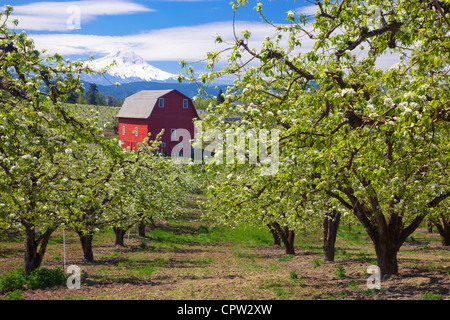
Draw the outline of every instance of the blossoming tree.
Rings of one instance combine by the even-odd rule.
[[[138,152],[128,153],[126,160],[114,174],[108,185],[110,189],[109,194],[111,201],[107,204],[104,215],[109,225],[113,227],[116,235],[116,245],[124,246],[124,236],[131,227],[136,225],[140,226],[148,224],[158,218],[165,219],[176,217],[183,213],[182,209],[193,186],[190,180],[190,176],[185,170],[184,166],[177,165],[169,158],[156,153],[160,142],[158,135],[155,140],[148,143],[148,139],[141,144]],[[145,232],[140,232],[140,236],[145,236]]]
[[[204,120],[219,123],[224,115],[239,112],[243,122],[255,127],[276,126],[280,129],[280,149],[284,149],[294,157],[308,159],[306,178],[315,188],[352,212],[365,229],[374,245],[378,264],[383,275],[398,274],[397,253],[407,237],[415,231],[432,209],[438,207],[450,196],[449,175],[449,81],[450,44],[448,36],[450,7],[445,2],[400,0],[395,2],[343,0],[339,1],[316,0],[317,12],[312,18],[289,10],[284,25],[274,24],[264,12],[262,3],[256,0],[254,10],[260,13],[263,21],[273,27],[273,34],[267,37],[257,48],[253,47],[251,30],[236,31],[227,55],[227,66],[220,70],[213,69],[220,63],[222,52],[207,53],[209,72],[201,77],[200,82],[207,83],[219,77],[231,74],[237,76],[234,85],[225,95],[226,100]],[[389,68],[380,68],[379,64],[387,54],[398,61]],[[236,0],[232,3],[236,15],[250,1]],[[234,103],[239,100],[247,102],[239,110]],[[302,148],[289,147],[301,141]],[[221,36],[217,36],[216,43],[225,42]]]
[[[59,155],[63,155],[69,144],[76,142],[101,144],[99,131],[93,124],[82,122],[64,108],[63,102],[70,94],[81,90],[80,72],[91,73],[81,62],[64,61],[62,57],[58,55],[43,57],[25,33],[16,33],[9,30],[6,23],[12,11],[12,6],[5,6],[4,12],[0,14],[0,104],[0,226],[5,229],[16,228],[23,230],[26,241],[25,246],[24,267],[26,275],[40,266],[51,234],[63,221],[61,204],[68,195],[57,192],[63,182],[64,172],[55,160]],[[16,26],[18,21],[12,21]]]

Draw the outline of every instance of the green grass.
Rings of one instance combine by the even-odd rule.
[[[285,255],[281,257],[277,260],[281,262],[284,261],[290,261],[296,256],[294,255]]]
[[[212,257],[208,256],[204,256],[206,257],[201,257],[196,259],[192,259],[186,258],[184,261],[189,264],[191,264],[196,267],[203,268],[208,266],[214,262]]]
[[[7,300],[24,300],[23,296],[22,295],[22,290],[18,289],[13,291],[12,291],[7,294],[6,297]]]
[[[316,268],[320,266],[321,265],[321,261],[319,259],[315,259],[311,261],[313,265],[313,268]]]
[[[422,300],[444,300],[442,296],[440,294],[426,293],[422,296]]]
[[[347,287],[353,290],[357,290],[359,289],[359,285],[358,281],[354,280],[351,280],[347,285]]]
[[[252,262],[255,262],[258,257],[259,256],[255,253],[251,253],[238,251],[233,254],[239,259],[248,259]]]
[[[57,244],[62,244],[64,242],[64,238],[63,235],[58,235],[60,236],[52,236],[49,240],[48,245]],[[67,233],[66,232],[65,237],[66,242],[67,240],[73,238],[73,235],[69,234],[71,233]]]
[[[263,228],[244,226],[239,226],[235,228],[221,227],[214,227],[205,232],[204,225],[199,228],[184,228],[184,230],[176,227],[181,222],[177,220],[171,220],[169,228],[160,228],[150,231],[147,235],[156,239],[152,241],[158,243],[158,242],[167,244],[172,243],[184,245],[205,243],[226,242],[242,243],[251,246],[266,246],[272,244],[272,236],[267,228]]]
[[[259,287],[259,289],[264,290],[269,290],[273,291],[275,295],[279,298],[283,300],[289,299],[290,296],[292,296],[292,292],[287,291],[285,287],[285,285],[281,280],[280,278],[277,278],[277,280],[268,280],[262,283]]]
[[[338,264],[335,269],[334,273],[336,277],[336,279],[340,279],[344,277],[345,277],[346,271],[344,267],[342,265]]]
[[[116,266],[120,269],[125,270],[126,274],[139,278],[147,278],[152,276],[156,271],[165,266],[169,263],[169,259],[160,258],[156,258],[152,260],[136,260],[138,259],[129,260],[125,259],[118,262]]]
[[[337,238],[354,245],[359,245],[367,243],[368,239],[367,238],[367,234],[364,230],[362,226],[358,225],[354,226],[353,225],[349,231],[349,228],[344,226],[340,226],[338,230]]]
[[[305,284],[302,276],[298,276],[296,273],[291,271],[289,274],[289,280],[283,280],[279,277],[276,279],[266,280],[261,283],[259,287],[260,290],[268,290],[273,292],[278,299],[283,300],[289,300],[294,298],[297,294],[297,290]]]
[[[82,285],[96,285],[98,293],[69,291],[64,287],[48,289],[55,292],[55,297],[66,299],[107,299],[111,298],[180,299],[280,299],[284,300],[301,299],[330,299],[361,298],[370,299],[389,298],[389,290],[366,290],[365,282],[368,276],[366,272],[367,264],[373,262],[375,256],[372,244],[362,228],[352,227],[351,231],[343,224],[337,240],[336,260],[342,265],[323,262],[321,232],[297,233],[295,247],[315,254],[284,255],[284,249],[272,246],[272,235],[267,227],[258,228],[245,225],[234,227],[211,227],[199,217],[200,211],[189,205],[189,213],[180,218],[170,220],[148,233],[149,238],[142,238],[131,231],[129,244],[119,249],[114,246],[114,233],[110,228],[95,235],[94,252],[97,262],[88,265],[89,277],[82,271]],[[450,268],[444,263],[448,250],[424,247],[418,250],[422,254],[427,254],[427,259],[423,261],[412,255],[412,247],[402,250],[401,267],[450,274]],[[9,242],[1,245],[2,270],[13,270],[23,264],[23,253]],[[49,245],[48,258],[52,266],[61,264],[62,256],[61,249],[62,233],[56,233]],[[0,293],[2,299],[21,299],[24,286],[19,285],[20,289],[14,289],[15,279],[22,283],[20,273],[8,279],[11,289]],[[77,234],[71,231],[72,240],[70,245],[80,250]],[[427,289],[421,288],[421,295],[427,291],[442,292],[440,287],[431,287]],[[422,299],[439,299],[440,295],[424,294]],[[417,233],[415,241],[430,236]],[[23,291],[23,297],[29,299],[29,290]],[[114,291],[115,297],[111,292],[111,287],[119,290]],[[415,287],[404,289],[415,292]],[[13,261],[9,256],[15,256]]]
[[[98,258],[108,258],[121,257],[122,254],[119,252],[115,251],[109,254],[99,255],[98,254]]]
[[[443,272],[443,271],[450,275],[450,266],[443,266],[439,264],[431,264],[433,263],[426,264],[418,264],[410,263],[406,265],[406,267],[414,269],[422,270],[426,271],[437,272]]]
[[[381,291],[377,289],[367,289],[360,292],[362,293],[362,294],[367,296],[372,297],[376,295]]]
[[[336,246],[335,251],[335,259],[340,260],[350,259],[352,258],[352,254],[348,253],[346,249],[338,248]]]

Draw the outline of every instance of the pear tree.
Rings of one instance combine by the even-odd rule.
[[[12,7],[6,6],[0,16],[0,104],[0,228],[5,229],[17,228],[25,234],[24,270],[27,275],[41,264],[50,236],[64,220],[62,204],[70,194],[62,194],[58,191],[64,182],[65,171],[58,165],[58,157],[67,153],[73,143],[83,143],[102,144],[99,130],[94,125],[84,122],[65,109],[63,102],[72,94],[83,90],[79,77],[81,73],[93,73],[81,63],[65,60],[58,54],[46,56],[35,48],[33,41],[23,32],[19,34],[8,28]],[[13,20],[11,25],[17,25],[17,21]]]
[[[255,128],[276,127],[280,129],[279,146],[284,153],[307,160],[304,175],[295,177],[299,180],[305,178],[315,189],[353,213],[365,229],[373,243],[377,257],[377,263],[383,275],[398,274],[397,253],[408,236],[412,234],[433,210],[442,206],[450,195],[449,176],[449,82],[450,42],[448,38],[450,7],[446,1],[421,1],[401,0],[393,2],[373,0],[362,2],[354,0],[316,0],[316,15],[309,17],[295,10],[287,12],[285,24],[277,24],[271,21],[260,1],[237,0],[232,3],[235,16],[251,1],[265,24],[274,29],[261,43],[252,42],[251,30],[239,30],[233,25],[234,36],[228,49],[206,54],[208,72],[200,77],[200,83],[207,84],[224,75],[235,75],[234,85],[224,95],[225,101],[204,118],[205,123],[219,125],[227,115],[239,112],[243,122]],[[227,52],[226,67],[215,70]],[[195,80],[193,67],[188,67],[186,77]],[[224,44],[224,40],[219,34],[215,42]],[[396,61],[386,67],[386,57]]]
[[[111,199],[107,206],[105,213],[105,218],[114,229],[116,236],[116,245],[123,246],[125,233],[134,225],[143,226],[150,224],[156,219],[168,219],[180,216],[183,208],[193,187],[189,174],[184,166],[176,165],[170,158],[162,156],[156,152],[160,143],[159,134],[154,141],[145,140],[139,147],[138,152],[129,152],[127,158],[113,176],[109,184],[110,188],[109,195]],[[139,235],[145,236],[145,232]]]

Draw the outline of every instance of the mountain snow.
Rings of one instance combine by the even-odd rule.
[[[149,64],[141,57],[132,52],[116,51],[102,58],[89,62],[88,65],[94,70],[98,71],[109,66],[114,62],[116,63],[107,71],[106,77],[111,81],[122,83],[126,83],[140,81],[158,81],[175,80],[177,76],[159,69]]]

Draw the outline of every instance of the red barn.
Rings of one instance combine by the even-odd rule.
[[[145,138],[151,133],[150,140],[154,140],[156,136],[163,129],[165,130],[161,140],[162,142],[160,151],[166,154],[171,154],[172,148],[182,140],[177,133],[177,129],[186,129],[190,134],[190,139],[194,139],[194,125],[193,120],[199,117],[191,99],[178,91],[174,89],[170,90],[143,90],[126,98],[117,116],[119,125],[119,142],[122,148],[137,151],[138,143],[142,143]],[[172,136],[176,136],[178,141],[172,141]]]

